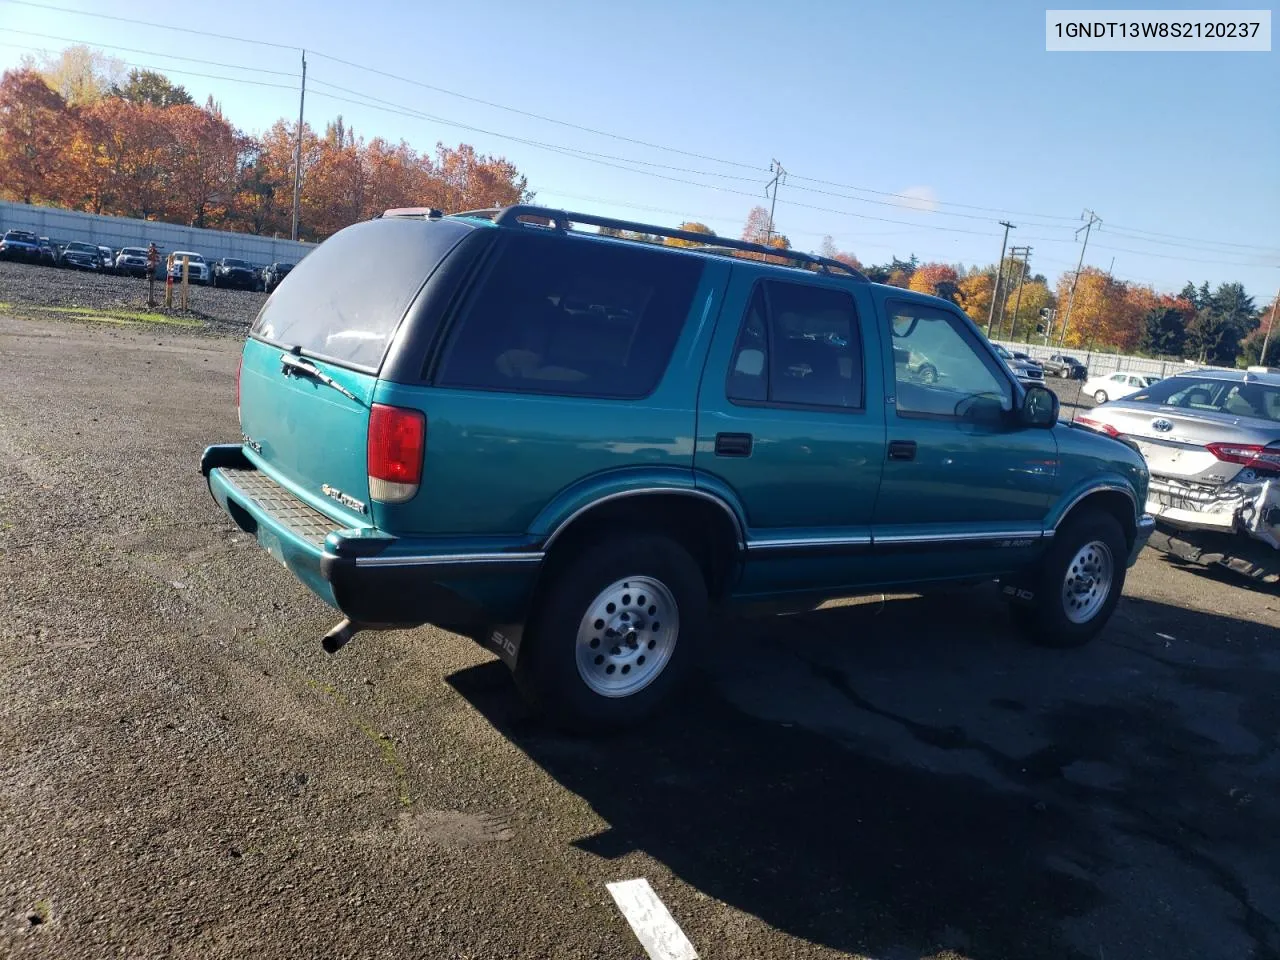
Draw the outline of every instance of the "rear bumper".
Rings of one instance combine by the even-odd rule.
[[[202,456],[201,471],[217,504],[247,533],[253,535],[264,549],[320,598],[358,624],[404,627],[431,624],[481,640],[494,625],[522,623],[541,563],[542,552],[515,549],[464,551],[427,540],[390,537],[370,528],[346,528],[296,497],[256,467],[238,444],[209,447]]]

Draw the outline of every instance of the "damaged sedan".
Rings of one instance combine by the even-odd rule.
[[[1157,528],[1149,544],[1190,562],[1224,565],[1260,581],[1280,581],[1280,374],[1248,371],[1200,370],[1179,374],[1153,384],[1119,401],[1107,403],[1076,417],[1075,423],[1127,442],[1142,452],[1151,473],[1147,512],[1156,517]]]

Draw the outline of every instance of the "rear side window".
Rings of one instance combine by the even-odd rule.
[[[728,399],[740,403],[766,403],[774,405],[855,409],[863,408],[863,361],[861,337],[855,305],[850,293],[836,289],[796,283],[768,281],[756,285],[735,346],[726,387]]]
[[[458,324],[448,344],[436,382],[441,386],[636,400],[651,393],[663,374],[687,316],[703,270],[700,259],[642,248],[638,245],[529,233],[509,236]]]
[[[307,354],[349,366],[377,372],[403,315],[427,279],[449,252],[473,227],[450,220],[433,221],[384,219],[354,224],[329,237],[290,271],[289,281],[280,285],[264,305],[249,333],[258,338],[287,348],[298,346]]]

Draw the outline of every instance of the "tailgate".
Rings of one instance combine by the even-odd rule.
[[[342,391],[286,366],[287,350],[251,338],[246,342],[240,376],[240,423],[247,445],[268,470],[286,484],[333,504],[335,515],[346,515],[356,525],[369,523],[369,505],[366,450],[370,399],[375,377],[316,359],[307,359],[312,366],[356,398],[347,397]]]

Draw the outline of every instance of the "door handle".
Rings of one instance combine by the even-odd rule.
[[[753,444],[753,435],[745,433],[718,433],[715,438],[715,444],[714,451],[717,456],[732,457],[747,457],[751,455]]]
[[[915,441],[890,441],[888,448],[888,459],[900,461],[913,461],[916,455],[917,445]]]

